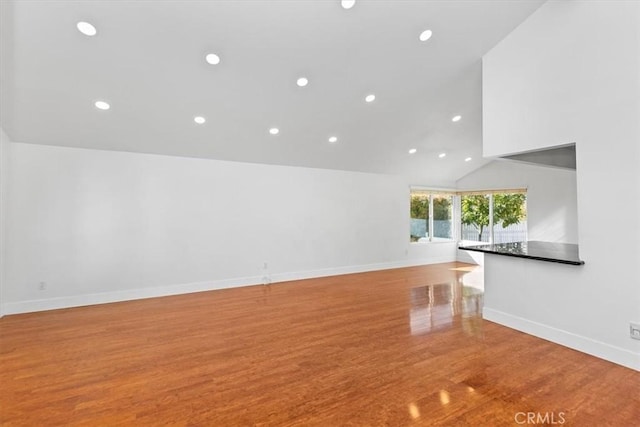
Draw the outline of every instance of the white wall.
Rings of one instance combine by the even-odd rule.
[[[8,196],[9,151],[11,144],[9,138],[0,127],[0,318],[4,313],[4,290],[6,279],[6,229],[6,216]]]
[[[583,343],[592,342],[635,355],[638,361],[634,366],[640,370],[640,341],[629,338],[629,321],[640,321],[640,288],[635,267],[640,259],[640,229],[636,225],[640,215],[640,2],[606,1],[552,1],[544,5],[485,56],[483,65],[484,153],[488,156],[497,156],[575,142],[577,151],[577,191],[580,256],[587,264],[576,268],[571,280],[558,278],[551,293],[539,290],[528,295],[527,304],[540,308],[541,317],[536,319],[541,337],[555,329],[583,339]],[[596,351],[601,357],[612,358]],[[613,222],[616,227],[606,227]]]
[[[428,263],[438,263],[456,261],[457,259],[457,242],[435,242],[421,243],[415,242],[409,244],[408,253],[408,261],[409,265],[420,265]],[[406,235],[409,240],[409,232],[407,231]],[[409,215],[409,211],[407,207],[407,215]]]
[[[8,210],[9,230],[8,284],[5,290],[5,310],[11,313],[260,283],[265,274],[273,281],[455,260],[455,244],[422,248],[409,247],[409,185],[400,178],[394,176],[93,150],[14,143],[11,150],[11,203]]]

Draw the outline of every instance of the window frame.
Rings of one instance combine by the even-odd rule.
[[[411,221],[411,198],[414,193],[429,195],[429,213],[427,227],[429,231],[428,241],[422,241],[408,242],[411,244],[418,244],[422,245],[427,244],[456,243],[459,239],[460,232],[458,229],[459,217],[456,212],[457,200],[457,193],[455,190],[443,189],[437,189],[415,186],[410,186],[410,190],[409,203],[410,207],[409,212],[409,218]],[[434,240],[434,196],[447,196],[451,197],[451,204],[450,208],[451,212],[451,237],[447,239],[448,238],[435,237],[439,240]]]
[[[494,240],[494,194],[513,193],[521,193],[527,195],[528,188],[508,188],[473,190],[456,190],[444,188],[437,188],[417,186],[409,186],[409,220],[411,220],[411,196],[415,193],[429,194],[429,211],[428,226],[429,234],[428,241],[410,241],[409,244],[430,245],[428,244],[450,243],[471,242],[481,244],[493,244]],[[462,208],[461,197],[465,195],[486,195],[489,199],[489,223],[488,228],[489,242],[482,242],[462,239]],[[436,238],[439,240],[434,240],[433,232],[434,228],[434,212],[433,195],[446,195],[451,197],[451,238]]]
[[[472,190],[458,190],[456,194],[459,200],[458,221],[459,234],[458,239],[459,242],[465,242],[481,244],[493,244],[495,240],[494,233],[494,194],[525,194],[525,198],[528,193],[528,188],[507,188],[505,189]],[[462,207],[461,198],[466,195],[483,195],[488,196],[489,202],[489,216],[488,233],[489,241],[487,242],[472,240],[462,240],[462,214],[461,209]],[[528,216],[528,205],[527,207],[527,218]],[[527,230],[527,238],[528,236],[528,228]]]

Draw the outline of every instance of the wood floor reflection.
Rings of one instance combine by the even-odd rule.
[[[251,426],[396,426],[413,425],[480,426],[525,425],[527,414],[539,414],[538,424],[634,426],[640,419],[640,373],[482,320],[482,275],[466,264],[452,263],[358,274],[13,316],[0,319],[0,426],[116,425]]]

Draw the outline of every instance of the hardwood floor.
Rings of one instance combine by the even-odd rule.
[[[5,317],[0,320],[0,424],[4,426],[116,425],[237,426],[402,426],[407,425],[486,426],[515,425],[638,426],[640,418],[640,373],[483,320],[481,316],[482,292],[473,279],[473,267],[452,263],[242,288]]]

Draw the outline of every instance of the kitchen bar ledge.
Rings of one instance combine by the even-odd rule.
[[[514,257],[523,258],[551,262],[573,265],[583,265],[585,262],[579,259],[578,245],[574,244],[546,242],[540,241],[525,241],[519,242],[492,244],[468,245],[459,245],[458,249]]]

